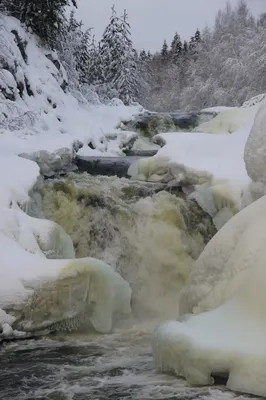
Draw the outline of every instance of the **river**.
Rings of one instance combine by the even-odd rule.
[[[154,369],[150,345],[150,327],[138,327],[118,331],[108,335],[84,334],[53,336],[48,338],[18,342],[12,342],[2,345],[0,352],[2,367],[0,385],[0,398],[6,400],[166,400],[227,400],[234,399],[243,400],[256,398],[228,392],[222,384],[213,387],[193,388],[189,387],[184,380],[172,376],[161,374]]]

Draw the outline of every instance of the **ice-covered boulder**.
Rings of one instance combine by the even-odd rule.
[[[189,198],[195,200],[201,208],[211,216],[215,226],[218,230],[234,215],[241,209],[243,203],[242,198],[242,186],[237,182],[231,182],[225,179],[217,179],[209,172],[202,170],[198,170],[177,162],[171,161],[169,157],[156,156],[154,157],[142,158],[132,163],[128,170],[128,175],[133,179],[142,181],[167,183],[171,185],[180,186],[185,193],[189,194]]]
[[[212,175],[205,171],[198,171],[188,167],[180,163],[171,162],[170,158],[166,156],[157,156],[144,158],[139,159],[132,163],[128,170],[128,175],[133,179],[150,182],[160,182],[167,183],[172,181],[176,184],[185,185],[192,185],[201,184],[212,181]]]
[[[263,101],[260,106],[258,111],[252,128],[245,147],[244,158],[248,175],[249,175],[253,182],[261,182],[266,184],[266,101]]]
[[[101,261],[93,258],[74,259],[75,255],[71,239],[58,225],[49,221],[31,218],[15,207],[15,209],[7,209],[1,216],[0,248],[2,260],[0,271],[1,282],[0,287],[0,327],[2,331],[0,339],[17,337],[17,330],[20,336],[36,335],[53,331],[60,331],[76,329],[84,324],[88,326],[92,325],[98,332],[109,332],[112,328],[112,319],[114,314],[129,314],[131,310],[130,304],[131,296],[131,290],[128,283],[108,265]]]
[[[226,110],[219,112],[217,116],[213,119],[200,125],[193,130],[194,132],[213,133],[217,134],[222,133],[232,133],[236,131],[247,123],[254,118],[256,113],[258,109],[258,104],[247,108],[234,108]]]
[[[220,230],[224,224],[238,212],[241,208],[243,203],[242,198],[242,194],[241,187],[234,182],[224,181],[216,181],[214,180],[208,184],[200,185],[196,185],[195,189],[189,197],[194,199],[202,209],[210,215],[217,230]]]
[[[45,177],[51,177],[53,176],[67,173],[76,169],[76,167],[74,163],[75,155],[74,149],[72,150],[68,148],[63,148],[54,152],[50,152],[43,150],[31,153],[24,153],[20,154],[20,156],[36,162],[40,169],[40,173]]]
[[[266,396],[266,347],[265,343],[266,327],[266,313],[265,309],[266,299],[266,273],[265,262],[266,252],[265,248],[266,234],[266,195],[233,217],[215,236],[207,245],[192,269],[189,285],[182,291],[179,306],[180,316],[178,321],[169,321],[159,326],[156,330],[153,337],[153,352],[156,363],[162,370],[171,371],[186,378],[189,383],[199,385],[208,385],[214,383],[213,376],[228,374],[227,388],[260,396]]]
[[[142,113],[129,120],[125,120],[122,122],[122,126],[127,128],[127,129],[139,132],[143,136],[152,138],[155,135],[162,132],[173,132],[183,130],[188,131],[194,128],[198,124],[199,118],[198,114],[194,113],[158,113],[146,111]]]
[[[0,179],[1,185],[0,208],[0,251],[1,255],[0,274],[0,340],[25,337],[57,331],[77,329],[84,323],[100,332],[108,332],[112,329],[114,315],[130,313],[131,290],[128,283],[110,266],[105,263],[94,258],[85,258],[75,259],[75,255],[72,240],[60,226],[53,222],[31,217],[22,210],[31,209],[29,198],[29,192],[34,191],[39,175],[39,168],[35,162],[16,156],[6,156],[2,154],[0,158]]]

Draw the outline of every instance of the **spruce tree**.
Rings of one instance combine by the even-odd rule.
[[[66,21],[65,16],[65,7],[72,4],[76,7],[77,5],[75,0],[5,0],[1,0],[1,4],[3,1],[5,11],[9,14],[17,18],[41,38],[41,40],[51,47],[54,47],[58,35],[63,29]]]
[[[198,28],[194,36],[192,36],[189,42],[189,47],[188,45],[190,55],[191,55],[194,60],[196,60],[198,52],[199,45],[201,42],[201,34]]]
[[[201,41],[201,34],[198,28],[194,36],[194,40],[197,44],[198,43]]]
[[[119,67],[121,51],[121,32],[120,21],[116,13],[115,7],[113,5],[112,10],[112,14],[109,23],[106,28],[104,32],[103,37],[100,43],[100,55],[102,62],[102,68],[103,82],[108,83],[113,83],[119,73]]]
[[[161,52],[161,57],[163,61],[167,60],[168,58],[169,53],[168,52],[168,45],[165,39],[164,41]]]
[[[150,51],[150,49],[147,53],[147,57],[150,62],[152,59],[152,55]]]
[[[89,29],[84,32],[81,31],[80,40],[79,44],[75,52],[76,57],[77,69],[79,76],[79,82],[82,83],[89,83],[90,59],[90,49],[91,29]]]
[[[139,86],[137,74],[137,52],[133,48],[131,38],[131,30],[130,26],[128,22],[128,15],[125,9],[123,16],[121,20],[120,31],[121,35],[120,52],[120,56],[118,66],[119,64],[119,73],[114,81],[115,88],[116,88],[119,94],[120,99],[125,103],[123,104],[129,105],[131,101],[136,101],[139,96]]]
[[[180,36],[176,33],[172,41],[171,46],[170,52],[171,58],[174,63],[177,63],[182,53],[182,44]]]
[[[140,52],[139,58],[141,59],[139,60],[145,62],[147,59],[147,54],[145,50],[144,49]]]
[[[183,54],[187,54],[189,49],[189,46],[187,41],[184,41],[183,46]]]
[[[100,55],[100,51],[99,46],[98,47],[95,40],[95,36],[93,36],[89,51],[90,59],[90,63],[89,74],[88,78],[90,84],[97,85],[104,82],[103,81],[102,62]]]

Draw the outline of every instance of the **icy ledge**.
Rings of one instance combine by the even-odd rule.
[[[266,270],[265,266],[266,248],[266,195],[242,211],[231,219],[208,244],[195,264],[188,287],[183,290],[180,301],[180,312],[185,316],[177,321],[166,322],[157,328],[153,336],[153,352],[155,361],[158,367],[165,371],[171,371],[180,376],[184,376],[191,385],[210,385],[214,383],[213,375],[228,375],[227,387],[232,390],[266,397]],[[195,315],[186,315],[191,312]]]

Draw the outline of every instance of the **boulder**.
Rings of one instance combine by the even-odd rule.
[[[36,162],[40,168],[41,175],[47,178],[65,174],[78,168],[74,165],[75,152],[68,148],[63,148],[51,153],[47,151],[43,150],[31,153],[24,153],[20,154],[21,157],[29,159]]]
[[[244,155],[244,159],[246,167],[247,172],[249,176],[253,182],[261,182],[266,184],[266,101],[263,101],[260,106],[255,118],[251,131],[245,146]]]
[[[167,132],[171,132],[183,130],[191,130],[197,126],[199,119],[199,115],[195,113],[153,113],[147,111],[143,113],[138,115],[133,119],[127,121],[123,121],[122,124],[123,128],[126,129],[138,132],[144,136],[152,138],[154,136],[159,133]]]

